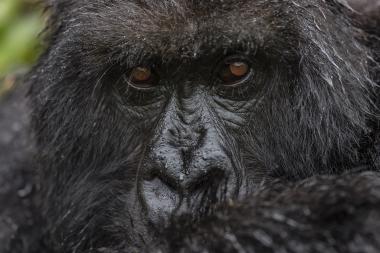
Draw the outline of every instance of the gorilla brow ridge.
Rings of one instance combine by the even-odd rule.
[[[128,58],[127,62],[138,62],[145,58],[152,56],[164,57],[170,59],[175,57],[184,59],[195,58],[216,47],[223,49],[243,48],[246,52],[255,52],[258,47],[263,47],[268,41],[282,37],[285,42],[289,36],[296,40],[296,32],[292,31],[291,26],[280,19],[272,19],[273,11],[251,14],[256,11],[245,6],[243,1],[235,5],[234,9],[229,12],[216,9],[212,16],[194,17],[194,10],[185,5],[180,1],[168,1],[172,4],[158,4],[149,1],[149,8],[135,2],[124,2],[116,1],[110,4],[104,4],[88,3],[77,9],[64,18],[65,23],[63,36],[73,38],[67,42],[79,43],[82,50],[86,50],[91,57],[102,56],[107,59],[113,59]],[[286,30],[282,36],[275,35],[281,33]],[[66,46],[75,48],[71,44]],[[276,10],[281,12],[281,7]],[[236,19],[237,15],[242,18]]]

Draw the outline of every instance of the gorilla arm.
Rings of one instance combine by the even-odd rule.
[[[165,241],[169,240],[162,252],[276,252],[286,253],[333,252],[380,252],[380,174],[369,172],[357,174],[348,174],[341,176],[323,176],[315,177],[296,183],[283,183],[279,181],[267,186],[263,186],[251,197],[239,202],[233,202],[219,207],[213,215],[195,224],[183,217],[173,222],[173,226],[166,231]]]

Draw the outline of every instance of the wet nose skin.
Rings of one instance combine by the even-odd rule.
[[[161,123],[161,128],[156,138],[149,147],[144,161],[140,189],[141,196],[143,204],[149,212],[153,213],[152,217],[166,217],[178,210],[184,211],[188,208],[200,207],[212,203],[208,200],[205,204],[198,197],[206,193],[216,195],[210,198],[213,202],[222,201],[224,197],[235,194],[237,190],[237,176],[229,155],[225,152],[226,148],[222,137],[218,130],[216,123],[211,120],[211,116],[204,112],[189,111],[184,117],[183,107],[180,115],[168,114]]]
[[[142,179],[140,192],[142,193],[144,205],[150,214],[154,223],[159,223],[166,222],[169,217],[177,212],[184,212],[195,209],[207,208],[206,206],[216,202],[225,200],[233,195],[236,189],[232,189],[236,185],[236,178],[232,169],[232,164],[211,132],[204,137],[199,146],[192,148],[171,148],[167,146],[153,147],[151,155],[155,160],[150,160],[150,166],[146,166],[146,170]],[[206,194],[210,195],[205,198]]]
[[[169,145],[170,141],[166,144],[152,147],[150,155],[150,159],[146,162],[144,180],[149,181],[158,178],[169,187],[178,192],[184,194],[190,194],[195,191],[204,184],[213,182],[228,177],[232,172],[232,165],[227,154],[224,151],[222,145],[218,143],[218,139],[212,131],[208,130],[209,132],[203,136],[198,140],[197,144],[192,147],[173,147]]]

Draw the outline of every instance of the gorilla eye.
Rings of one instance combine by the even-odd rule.
[[[128,80],[128,84],[137,89],[144,90],[150,89],[154,88],[157,84],[158,82],[158,78],[150,67],[140,67],[140,66],[132,69],[129,74],[127,80]]]
[[[251,67],[249,63],[243,60],[234,58],[236,59],[229,59],[225,60],[219,70],[219,77],[225,86],[234,86],[239,84],[247,80],[251,73]]]

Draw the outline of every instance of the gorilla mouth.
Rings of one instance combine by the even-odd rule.
[[[194,219],[198,219],[206,215],[211,213],[217,204],[228,200],[237,198],[239,191],[239,184],[237,178],[230,173],[227,175],[224,171],[217,168],[211,168],[206,174],[201,177],[186,181],[184,176],[176,180],[171,179],[167,176],[162,176],[157,174],[143,179],[139,184],[137,192],[142,206],[146,211],[154,224],[167,225],[171,218],[186,215],[190,215]]]

